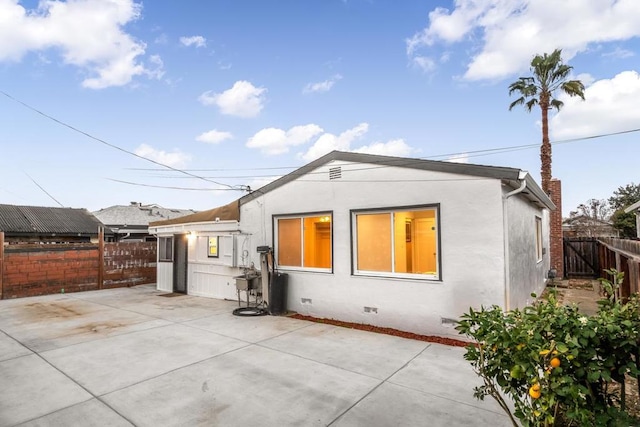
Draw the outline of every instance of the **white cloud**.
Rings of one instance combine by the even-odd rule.
[[[168,152],[156,149],[147,144],[142,144],[135,150],[135,154],[155,161],[165,165],[177,168],[184,168],[191,158],[189,155],[178,150],[172,152]]]
[[[214,105],[218,107],[222,114],[243,117],[254,117],[258,115],[262,109],[265,99],[266,88],[256,87],[251,83],[247,81],[235,81],[233,87],[221,93],[213,93],[213,91],[207,91],[200,95],[199,100],[204,106]]]
[[[306,161],[312,161],[334,150],[351,151],[351,143],[357,140],[363,136],[368,132],[369,125],[366,123],[362,123],[352,128],[347,130],[338,135],[327,133],[320,136],[313,145],[305,153],[299,156]]]
[[[385,142],[387,143],[379,142],[373,143],[369,145],[363,146],[353,150],[354,152],[390,156],[406,157],[415,151],[415,150],[405,143],[404,139],[398,139]]]
[[[256,190],[280,178],[282,176],[271,176],[273,177],[255,178],[249,181],[247,185],[253,190]]]
[[[623,71],[611,79],[605,79],[596,81],[585,89],[585,102],[578,98],[559,95],[559,99],[565,103],[561,111],[552,117],[550,124],[550,129],[553,140],[581,137],[628,130],[637,128],[640,121],[640,110],[637,103],[640,98],[640,74],[636,71]]]
[[[602,56],[606,57],[610,57],[622,59],[631,57],[636,56],[634,52],[629,50],[620,48],[621,47],[616,47],[614,50],[603,54]]]
[[[159,55],[151,55],[149,58],[149,63],[155,66],[152,70],[151,68],[147,69],[145,73],[151,78],[160,79],[165,75],[164,67],[164,63]]]
[[[233,135],[229,132],[219,131],[214,129],[209,131],[208,131],[201,134],[196,137],[196,140],[202,142],[213,144],[217,144],[229,139],[233,139]]]
[[[198,36],[192,36],[188,37],[184,36],[179,39],[180,41],[183,45],[188,47],[193,45],[197,48],[204,47],[206,47],[206,40],[207,39],[202,36],[196,35]]]
[[[461,153],[459,154],[453,155],[449,157],[449,158],[445,160],[451,162],[456,163],[465,163],[463,164],[469,163],[469,157],[468,153]]]
[[[407,53],[411,59],[418,57],[432,58],[437,57],[439,44],[447,46],[454,43],[468,42],[477,54],[471,58],[463,77],[469,80],[500,79],[528,69],[532,57],[537,53],[549,52],[558,47],[563,49],[563,60],[568,61],[577,53],[585,51],[593,44],[618,41],[640,36],[640,3],[636,0],[603,0],[586,2],[581,0],[455,0],[453,10],[438,7],[429,13],[429,25],[406,41]]]
[[[145,52],[146,44],[134,38],[123,30],[124,26],[140,18],[142,5],[130,0],[79,0],[66,2],[56,1],[41,1],[36,9],[27,10],[15,0],[0,0],[0,61],[20,61],[23,56],[29,52],[40,52],[50,49],[60,52],[64,63],[79,67],[90,75],[81,83],[84,87],[95,89],[126,85],[136,76],[149,73],[139,59]]]
[[[320,127],[314,124],[298,126],[293,127],[287,131],[275,128],[267,128],[263,129],[258,132],[248,140],[246,146],[252,148],[259,148],[264,154],[273,155],[285,153],[289,151],[290,147],[301,145],[308,142],[323,131]]]
[[[411,59],[414,65],[420,69],[425,72],[429,72],[435,69],[436,65],[436,62],[431,58],[423,56],[415,56],[411,58]]]
[[[342,77],[340,74],[336,74],[329,79],[321,82],[307,84],[303,90],[304,94],[320,92],[326,92],[330,90],[334,85],[338,81],[342,79]]]

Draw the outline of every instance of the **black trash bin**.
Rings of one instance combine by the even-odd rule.
[[[269,287],[269,314],[274,315],[280,315],[285,314],[287,310],[286,305],[287,295],[288,273],[272,272]]]

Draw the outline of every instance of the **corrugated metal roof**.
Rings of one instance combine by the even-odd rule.
[[[4,205],[0,204],[0,230],[6,233],[27,234],[86,235],[96,235],[99,226],[104,226],[101,222],[85,209],[61,208],[29,206]]]

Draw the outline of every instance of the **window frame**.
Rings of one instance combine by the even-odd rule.
[[[174,236],[168,236],[162,237],[158,237],[158,262],[173,262],[174,254]],[[167,249],[169,249],[169,254],[167,257]]]
[[[219,258],[220,256],[220,240],[219,236],[207,236],[207,258]],[[212,254],[212,248],[214,248],[215,246],[215,254]],[[213,242],[215,242],[215,245],[212,245]]]
[[[272,217],[272,240],[274,244],[273,254],[277,268],[283,270],[311,272],[326,273],[333,273],[334,265],[334,253],[333,249],[334,241],[334,212],[331,210],[285,214],[274,214]],[[330,268],[304,267],[304,219],[312,217],[320,217],[323,216],[330,216]],[[279,246],[278,237],[278,219],[300,219],[302,229],[301,232],[301,246],[300,250],[301,262],[302,266],[294,266],[280,265],[278,257],[278,250]]]
[[[440,203],[427,204],[417,205],[354,209],[350,210],[351,244],[351,272],[352,276],[417,280],[435,282],[440,282],[443,280],[442,265],[442,250],[441,237],[442,231],[440,213]],[[369,214],[390,213],[391,232],[393,237],[393,212],[418,211],[422,210],[433,210],[435,212],[436,242],[436,266],[437,270],[435,275],[430,275],[414,273],[398,273],[391,271],[387,272],[363,270],[357,270],[358,261],[357,256],[358,247],[357,224],[357,216],[361,214]],[[394,269],[395,253],[394,241],[392,236],[391,243],[391,252],[392,256],[391,261],[392,270]]]
[[[544,257],[544,248],[543,235],[542,218],[538,216],[535,216],[535,244],[536,262],[538,263],[543,261]]]

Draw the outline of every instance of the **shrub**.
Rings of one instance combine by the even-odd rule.
[[[561,305],[554,290],[545,298],[524,309],[505,312],[498,306],[470,311],[463,315],[456,329],[476,342],[466,347],[466,358],[483,381],[483,385],[475,389],[474,395],[482,401],[486,395],[493,397],[510,417],[513,425],[517,426],[516,417],[525,426],[551,426],[555,425],[600,426],[630,425],[631,419],[625,408],[625,376],[630,375],[638,378],[640,320],[638,299],[636,295],[623,302],[614,298],[623,275],[610,269],[613,281],[604,281],[603,286],[608,296],[599,302],[598,314],[590,317],[581,314],[575,304]],[[507,402],[510,398],[514,405],[513,414]]]

